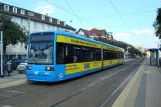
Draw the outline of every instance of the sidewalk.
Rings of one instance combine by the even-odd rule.
[[[150,66],[150,64],[149,59],[146,59],[143,64],[136,73],[127,85],[119,96],[114,103],[112,107],[161,107],[161,68],[159,68],[156,66]]]
[[[15,71],[16,72],[11,73],[9,77],[0,78],[0,89],[4,88],[18,85],[23,84],[27,82],[26,77],[26,75],[24,74],[19,74]]]

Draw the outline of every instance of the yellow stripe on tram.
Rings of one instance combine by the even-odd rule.
[[[57,42],[66,43],[73,44],[77,45],[90,47],[97,48],[101,48],[101,44],[97,44],[97,43],[90,42],[83,40],[78,39],[66,36],[58,35],[57,38]]]

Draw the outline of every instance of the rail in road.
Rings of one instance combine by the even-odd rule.
[[[84,106],[95,107],[99,107],[97,106],[103,107],[105,103],[107,105],[110,107],[124,87],[125,86],[142,63],[144,61],[141,59],[137,59],[127,62],[123,65],[119,66],[95,73],[84,76],[74,79],[62,82],[56,83],[49,83],[29,82],[29,83],[13,87],[2,89],[0,91],[0,106],[4,106],[7,105],[15,107],[29,107],[27,106],[33,107],[37,106],[42,107],[58,107],[65,106],[76,107],[74,106],[80,107]]]

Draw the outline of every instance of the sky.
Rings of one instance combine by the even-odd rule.
[[[44,14],[48,13],[49,16],[60,19],[62,21],[67,21],[65,22],[78,30],[80,28],[88,29],[89,30],[93,28],[102,29],[106,29],[107,32],[113,32],[114,39],[128,43],[133,45],[134,46],[143,46],[146,48],[157,48],[157,43],[160,41],[155,35],[153,24],[156,18],[158,8],[161,7],[161,0],[110,0],[97,0],[0,0],[0,2],[6,3],[12,5],[33,11]],[[115,9],[116,7],[117,11]]]

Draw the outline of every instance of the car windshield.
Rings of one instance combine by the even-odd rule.
[[[42,34],[34,34],[30,36],[29,51],[29,56],[28,63],[31,64],[53,64],[53,35],[55,34],[51,33],[44,33]]]

